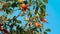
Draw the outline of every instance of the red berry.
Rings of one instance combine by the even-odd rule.
[[[44,18],[39,19],[43,22],[47,22],[48,21]]]
[[[0,26],[2,26],[3,25],[0,21]]]
[[[3,26],[0,26],[0,30],[2,31],[4,29]]]
[[[47,22],[47,20],[45,19],[43,19],[43,22]]]
[[[20,9],[25,10],[29,9],[29,6],[28,6],[24,4],[21,5],[22,8]]]
[[[8,33],[8,30],[3,29],[4,34],[5,33]]]
[[[37,22],[33,25],[36,27],[40,27],[40,23],[38,22]]]

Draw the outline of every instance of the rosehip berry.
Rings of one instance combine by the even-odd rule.
[[[29,6],[28,6],[24,4],[21,5],[22,8],[20,9],[25,10],[29,9]]]
[[[38,22],[37,22],[33,25],[36,27],[40,27],[40,23]]]
[[[0,21],[0,26],[4,26],[3,25]]]
[[[8,30],[3,29],[4,34],[5,33],[8,33]]]

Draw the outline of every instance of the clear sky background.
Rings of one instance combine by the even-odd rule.
[[[60,34],[60,31],[59,30],[60,30],[60,0],[48,0],[48,5],[46,6],[46,10],[48,15],[46,19],[48,20],[48,24],[45,24],[45,28],[47,28],[47,27],[51,29],[51,32],[48,33],[48,34]],[[22,12],[20,10],[18,10],[15,8],[14,10],[15,10],[16,13],[13,14],[17,16],[19,12]],[[18,18],[19,20],[23,20],[23,17],[20,18],[20,17]],[[0,17],[1,15],[4,14],[3,12],[0,12]],[[16,9],[16,10],[15,9]],[[9,16],[8,16],[9,17]],[[24,23],[24,22],[23,23]]]
[[[49,23],[46,25],[45,23],[46,27],[45,25],[46,29],[48,26],[51,30],[51,32],[47,34],[60,34],[60,0],[49,0],[48,2],[47,9],[46,9],[48,14],[47,18]]]

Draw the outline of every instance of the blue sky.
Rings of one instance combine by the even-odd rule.
[[[50,34],[60,34],[60,30],[59,32],[60,28],[60,0],[48,0],[48,5],[46,6],[46,10],[48,14],[48,16],[46,16],[49,23],[47,24],[45,24],[45,28],[47,28],[47,27],[51,29],[51,32],[47,33]],[[23,17],[21,18],[20,17],[17,19],[21,20],[22,20]],[[0,12],[0,15],[4,14],[2,13],[4,12]],[[18,11],[19,12],[21,10],[17,10],[16,8],[16,12]],[[16,17],[18,13],[14,13],[15,16],[16,14]],[[19,18],[20,18],[20,19],[19,19]]]
[[[47,25],[45,24],[46,29],[48,26],[51,30],[51,32],[47,34],[60,34],[60,30],[59,32],[60,28],[60,9],[59,11],[60,7],[60,0],[49,0],[48,2],[47,9],[46,9],[48,14],[47,18],[49,23]]]

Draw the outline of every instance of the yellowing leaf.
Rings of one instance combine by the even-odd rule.
[[[26,0],[18,0],[18,2],[22,2]]]

